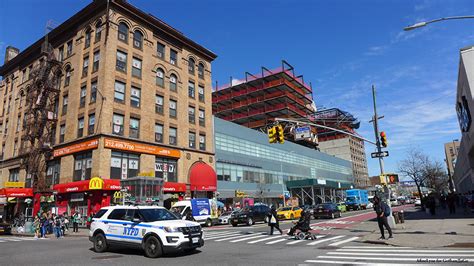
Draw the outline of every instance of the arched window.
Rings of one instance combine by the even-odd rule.
[[[194,75],[195,73],[195,62],[193,58],[189,58],[188,63],[188,70],[189,74]]]
[[[124,22],[122,22],[119,24],[118,31],[118,39],[125,42],[128,42],[128,38],[129,28]]]
[[[136,30],[133,35],[133,46],[136,48],[142,49],[143,38],[143,34],[140,31]]]
[[[24,91],[21,91],[19,97],[19,107],[22,107],[23,103]]]
[[[175,74],[171,74],[170,77],[170,90],[173,91],[177,91],[177,82],[178,80]]]
[[[95,28],[96,28],[95,31],[95,42],[99,42],[101,38],[102,27],[101,23],[102,24],[101,20],[100,20],[96,23]]]
[[[91,30],[89,27],[86,31],[85,36],[85,48],[86,48],[90,47],[91,39]]]
[[[157,69],[156,78],[156,85],[161,86],[159,87],[164,87],[164,73],[163,69],[159,68]]]
[[[66,72],[65,77],[64,86],[68,86],[70,82],[71,72],[71,67],[69,66],[67,66],[65,72]]]
[[[203,63],[199,63],[198,68],[198,74],[199,78],[205,79],[204,78],[204,65]]]

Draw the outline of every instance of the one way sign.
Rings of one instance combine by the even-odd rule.
[[[389,152],[387,151],[383,151],[381,152],[377,152],[371,153],[371,157],[374,158],[387,157],[389,156]]]

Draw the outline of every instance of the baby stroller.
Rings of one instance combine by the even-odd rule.
[[[311,230],[310,223],[311,215],[309,211],[303,211],[303,212],[300,218],[290,230],[288,234],[288,235],[293,236],[297,240],[306,240],[304,239],[311,240],[315,240],[316,236],[309,231]],[[295,234],[296,230],[299,230],[299,232]]]

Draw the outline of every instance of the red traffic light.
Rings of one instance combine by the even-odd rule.
[[[382,137],[386,137],[386,133],[383,131],[381,132],[380,133],[381,138]]]

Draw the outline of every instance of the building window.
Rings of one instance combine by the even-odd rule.
[[[93,67],[92,71],[95,72],[97,71],[99,67],[100,55],[100,51],[96,51],[93,56]]]
[[[162,96],[156,95],[155,98],[155,112],[159,114],[163,114],[164,109],[163,106],[164,98]]]
[[[75,161],[74,166],[74,172],[73,181],[89,180],[91,178],[92,162],[93,164],[92,157],[92,152],[88,152],[74,156]]]
[[[21,128],[21,115],[18,115],[16,127],[16,132],[19,132]]]
[[[177,174],[177,162],[176,160],[159,157],[156,157],[155,162],[155,178],[159,178],[163,179],[163,182],[176,182],[178,181]]]
[[[140,100],[141,90],[139,88],[131,87],[131,93],[130,104],[132,107],[136,107],[139,108],[140,106]]]
[[[158,42],[157,45],[157,55],[158,57],[163,59],[165,56],[165,45],[161,43]]]
[[[127,54],[123,52],[119,51],[117,51],[116,69],[116,70],[124,72],[126,72],[127,60]]]
[[[62,46],[58,48],[58,61],[61,62],[63,61],[64,57],[64,47]]]
[[[192,98],[195,98],[195,86],[194,82],[190,81],[189,80],[188,87],[188,96]]]
[[[68,57],[72,55],[73,43],[72,39],[71,41],[67,42],[67,44],[66,57]]]
[[[5,123],[4,134],[7,135],[8,131],[8,124],[9,120],[7,119]]]
[[[66,127],[64,123],[63,125],[60,125],[60,134],[59,143],[63,143],[64,142],[65,134]]]
[[[68,96],[66,95],[64,96],[63,97],[63,102],[62,111],[62,115],[63,115],[67,114],[68,104]]]
[[[114,100],[118,102],[124,103],[125,99],[125,83],[119,82],[120,81],[115,81],[115,87]]]
[[[18,141],[15,140],[14,142],[13,151],[13,157],[16,157],[18,154]]]
[[[198,77],[202,79],[204,79],[204,65],[201,63],[199,63],[198,68]]]
[[[140,78],[141,76],[142,66],[142,62],[141,60],[134,57],[132,59],[132,76]]]
[[[123,136],[124,132],[124,116],[119,114],[113,114],[113,134]]]
[[[171,49],[170,50],[170,64],[175,65],[177,64],[177,52],[175,50]]]
[[[133,45],[135,48],[142,49],[143,38],[143,34],[140,31],[136,30],[133,35]]]
[[[188,109],[188,119],[189,123],[190,123],[194,124],[195,122],[195,108],[191,106],[189,106]]]
[[[177,91],[177,78],[175,74],[171,74],[170,77],[170,90],[173,91]]]
[[[84,87],[81,87],[80,94],[80,108],[83,108],[85,106],[86,98],[87,90],[86,86],[82,86]]]
[[[163,143],[163,125],[159,124],[155,124],[155,142],[159,143]]]
[[[206,136],[204,135],[199,135],[199,149],[203,151],[207,150],[206,149]]]
[[[90,135],[94,134],[95,124],[95,114],[89,114],[88,127],[88,135]]]
[[[92,103],[96,102],[97,94],[97,81],[95,81],[91,83],[91,88],[90,103]]]
[[[139,170],[139,155],[132,154],[112,151],[111,162],[111,166],[110,179],[125,179],[138,176]]]
[[[194,150],[196,143],[196,134],[193,132],[189,132],[189,148],[193,148]]]
[[[79,118],[78,121],[78,126],[77,137],[79,138],[83,136],[84,126],[84,118],[82,117],[83,118]]]
[[[96,43],[100,41],[101,37],[102,27],[102,23],[100,20],[96,23],[95,28],[95,41]]]
[[[190,75],[194,75],[195,73],[195,62],[193,58],[190,58],[188,61],[188,72]]]
[[[203,86],[199,86],[198,89],[198,97],[200,102],[204,102],[205,101],[204,88]]]
[[[173,100],[170,100],[169,103],[169,109],[170,117],[172,118],[176,118],[177,116],[177,102]]]
[[[8,181],[11,182],[19,182],[19,169],[17,168],[15,169],[10,169],[9,172],[9,177]]]
[[[172,145],[177,145],[177,129],[173,127],[170,127],[169,132],[169,144]]]
[[[21,81],[22,83],[26,81],[26,73],[27,69],[26,68],[22,70],[22,80]]]
[[[88,29],[87,30],[85,34],[85,48],[86,48],[90,47],[91,39],[91,30],[90,28]]]
[[[205,111],[201,109],[199,111],[199,125],[204,127],[205,125]]]
[[[161,86],[159,87],[164,87],[164,73],[163,69],[159,68],[157,69],[156,78],[156,85]]]
[[[70,84],[71,72],[71,67],[69,66],[67,66],[65,72],[66,72],[65,77],[64,85],[65,87],[69,85]]]
[[[21,91],[19,97],[19,108],[21,108],[23,104],[24,93],[25,92]]]
[[[119,25],[118,30],[118,39],[124,42],[128,43],[128,39],[129,27],[123,22],[122,21]]]
[[[139,138],[139,130],[140,120],[135,118],[130,118],[129,137],[134,138]]]
[[[47,164],[47,170],[46,177],[48,181],[47,180],[47,184],[52,185],[54,185],[59,184],[60,174],[60,162],[59,160],[55,160],[53,161],[49,161]]]

